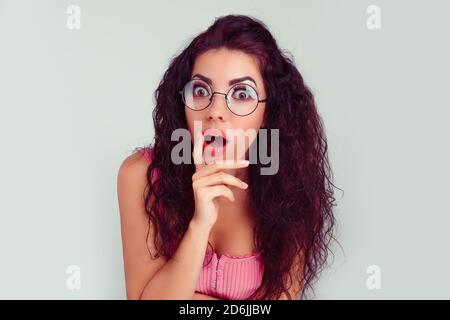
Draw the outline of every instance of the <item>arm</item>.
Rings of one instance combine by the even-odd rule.
[[[127,299],[192,299],[195,291],[197,281],[203,262],[210,230],[202,225],[191,222],[173,258],[168,261],[161,256],[154,260],[151,259],[148,249],[153,253],[155,252],[153,226],[151,226],[148,238],[149,242],[147,247],[145,241],[148,229],[148,217],[144,207],[143,194],[147,183],[146,172],[149,162],[139,153],[135,153],[127,158],[122,164],[119,170],[117,183],[120,214],[125,275],[127,295]]]
[[[194,294],[197,282],[204,258],[204,254],[209,234],[209,230],[205,229],[191,221],[187,230],[179,246],[172,259],[165,264],[152,278],[145,288],[142,295],[141,299],[192,299]]]

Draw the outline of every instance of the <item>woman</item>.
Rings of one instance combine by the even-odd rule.
[[[325,135],[312,95],[292,61],[281,52],[274,38],[262,22],[249,16],[229,15],[217,19],[206,31],[198,35],[171,63],[155,93],[156,107],[154,111],[155,139],[152,147],[141,148],[123,161],[118,174],[118,189],[127,295],[128,299],[297,299],[304,298],[326,263],[334,222],[332,209],[334,201]],[[207,133],[218,136],[217,141],[227,138],[225,130],[278,130],[280,141],[272,141],[269,133],[268,144],[276,144],[279,155],[279,168],[275,174],[262,175],[260,161],[244,164],[235,152],[231,163],[205,162]],[[174,164],[172,151],[177,143],[171,139],[173,132],[180,128],[188,129],[192,139],[192,163]],[[213,157],[227,149],[236,151],[237,144],[229,139],[224,146],[214,147]],[[245,143],[244,157],[248,157],[250,146],[258,145],[260,134]],[[193,135],[196,122],[202,124],[202,135]]]

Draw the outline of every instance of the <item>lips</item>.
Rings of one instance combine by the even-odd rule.
[[[219,141],[224,145],[226,144],[228,140],[227,140],[225,132],[223,130],[216,128],[210,128],[203,131],[203,133],[205,138],[205,142],[208,144],[210,144]]]

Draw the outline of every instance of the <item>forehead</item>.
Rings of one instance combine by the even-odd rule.
[[[197,57],[194,64],[191,77],[195,74],[199,73],[211,79],[215,85],[218,85],[226,87],[229,80],[239,78],[245,76],[250,76],[256,81],[258,86],[262,85],[262,78],[260,72],[257,58],[244,52],[238,50],[222,49],[214,49],[206,51]]]

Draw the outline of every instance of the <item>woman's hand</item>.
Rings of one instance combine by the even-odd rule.
[[[192,219],[198,223],[211,228],[217,220],[218,214],[218,204],[216,198],[222,196],[227,198],[231,201],[235,200],[234,194],[228,186],[234,186],[245,190],[249,186],[244,182],[236,177],[220,170],[247,167],[250,161],[244,160],[237,162],[226,162],[207,164],[203,164],[203,147],[204,139],[203,134],[199,132],[194,140],[194,144],[193,157],[196,168],[196,172],[192,175],[192,185],[194,193],[195,205],[195,211]]]

